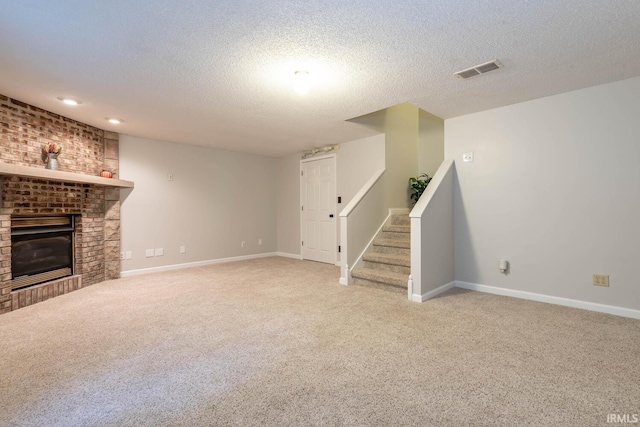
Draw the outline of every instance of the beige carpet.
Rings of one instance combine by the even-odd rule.
[[[110,281],[0,316],[0,426],[289,426],[332,425],[382,426],[414,425],[419,426],[586,426],[607,425],[607,414],[640,414],[640,321],[591,312],[455,289],[424,304],[409,303],[403,295],[355,286],[339,286],[337,267],[282,258],[267,258]]]

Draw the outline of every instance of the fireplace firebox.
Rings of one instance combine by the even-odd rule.
[[[72,275],[74,262],[74,216],[49,216],[47,217],[12,217],[11,224],[11,261],[12,279],[11,286],[13,290],[22,288],[63,277]]]

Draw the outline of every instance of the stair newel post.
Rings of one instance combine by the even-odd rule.
[[[340,277],[339,282],[342,285],[349,285],[349,271],[348,264],[345,264],[344,270]]]
[[[413,282],[412,275],[409,275],[407,290],[408,288],[408,298],[411,302],[412,299],[413,289]]]
[[[345,264],[345,268],[344,272],[345,282],[346,285],[349,285],[349,268],[348,264]]]

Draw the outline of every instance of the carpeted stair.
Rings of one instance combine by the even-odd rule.
[[[410,220],[408,215],[392,215],[389,220],[383,227],[381,232],[375,239],[371,248],[363,255],[364,267],[352,270],[353,284],[401,292],[406,292],[408,278],[410,274]]]

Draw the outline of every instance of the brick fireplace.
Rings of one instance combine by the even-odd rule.
[[[4,96],[0,94],[0,164],[4,170],[0,179],[0,314],[14,310],[106,280],[118,278],[120,273],[120,188],[113,186],[107,178],[97,178],[103,169],[113,172],[115,179],[118,175],[118,147],[119,135],[87,125]],[[49,216],[70,214],[75,220],[73,275],[12,291],[11,250],[11,219],[20,216]],[[41,156],[41,146],[47,142],[54,142],[63,147],[58,159],[61,171],[59,180],[40,176],[44,166]],[[21,174],[11,174],[9,165],[20,167]],[[33,177],[22,172],[26,170],[36,172]]]

